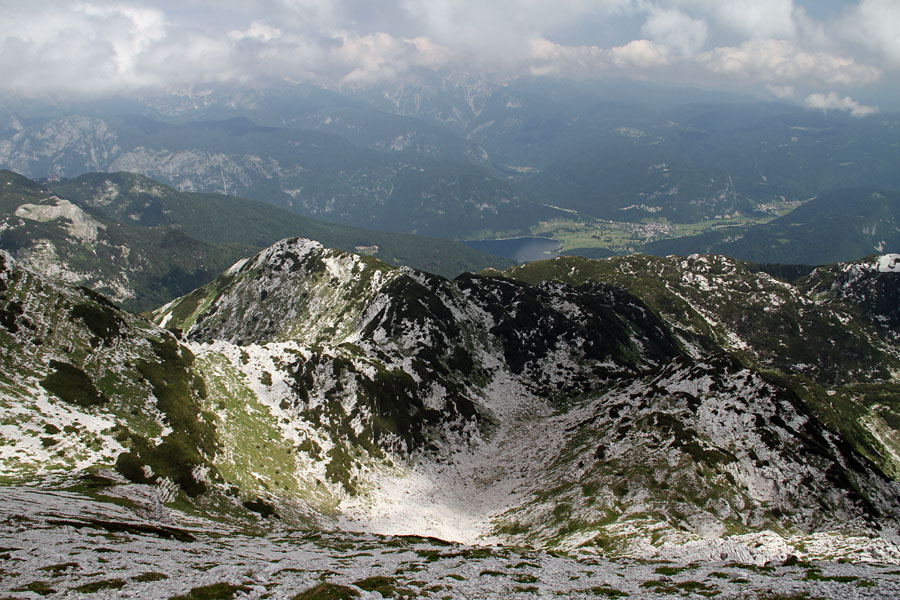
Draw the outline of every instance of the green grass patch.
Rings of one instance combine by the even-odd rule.
[[[92,380],[83,370],[69,363],[54,360],[50,362],[50,366],[53,371],[44,378],[40,383],[43,388],[57,396],[65,402],[84,407],[98,406],[107,403],[108,399],[99,392]]]
[[[758,572],[761,573],[773,573],[776,569],[774,566],[758,565],[747,563],[735,563],[733,562],[726,565],[724,565],[728,568],[734,568]]]
[[[57,575],[72,569],[76,569],[80,567],[79,563],[70,562],[58,564],[45,566],[38,569],[40,571],[44,571],[54,575]]]
[[[162,573],[156,572],[146,572],[134,577],[134,581],[141,583],[145,583],[159,581],[164,580],[169,578],[169,576]]]
[[[372,576],[352,583],[361,589],[372,592],[376,592],[386,598],[401,596],[409,596],[415,593],[398,586],[395,578],[380,576]]]
[[[590,591],[593,595],[608,598],[619,598],[628,597],[630,594],[626,592],[607,585],[603,585],[601,586],[597,586],[590,588]]]
[[[194,474],[198,468],[206,468],[210,478],[217,478],[217,472],[208,459],[216,454],[217,446],[216,432],[210,415],[202,413],[199,400],[207,395],[204,383],[191,369],[194,357],[187,348],[179,346],[174,338],[166,336],[162,341],[150,340],[158,361],[143,361],[136,367],[151,386],[159,408],[172,428],[172,432],[163,438],[162,443],[155,445],[145,438],[135,434],[130,436],[131,450],[118,456],[116,469],[127,478],[138,483],[152,483],[158,477],[168,477],[190,496],[196,496],[207,491],[206,482],[195,479]],[[144,473],[144,465],[150,466],[155,476],[148,478]]]
[[[431,563],[435,562],[440,559],[442,555],[439,550],[426,550],[418,549],[414,551],[420,557],[427,563]]]
[[[84,584],[72,589],[75,591],[81,593],[95,593],[106,590],[113,590],[120,589],[125,586],[125,582],[120,579],[109,579]]]
[[[478,575],[482,577],[486,576],[497,577],[504,577],[508,575],[503,572],[492,570],[482,570]]]
[[[792,593],[783,594],[779,593],[771,593],[759,596],[759,600],[826,600],[828,599],[818,596],[810,596],[808,592],[796,592]]]
[[[17,592],[31,592],[43,596],[54,594],[56,590],[50,586],[50,584],[44,581],[34,581],[18,588],[15,588],[10,591]]]
[[[311,588],[302,592],[293,597],[293,600],[350,600],[361,597],[361,594],[355,589],[347,586],[325,582],[322,582]]]
[[[79,304],[74,306],[70,314],[71,319],[81,319],[95,337],[109,343],[119,336],[121,330],[124,325],[124,321],[116,312],[117,309],[113,306],[104,306],[100,308],[91,304]]]
[[[833,576],[823,575],[821,571],[817,569],[809,569],[804,577],[804,581],[830,581],[842,583],[851,583],[859,580],[859,577],[855,576]]]
[[[677,582],[678,583],[658,580],[651,580],[643,583],[640,587],[651,590],[655,593],[663,595],[686,595],[695,594],[707,597],[713,597],[722,593],[714,586],[697,581]]]
[[[664,566],[660,566],[655,569],[655,573],[662,575],[671,576],[678,574],[686,570],[686,567],[678,567]]]
[[[232,600],[238,592],[243,592],[250,591],[244,586],[221,582],[214,584],[192,588],[187,594],[174,596],[169,600]]]

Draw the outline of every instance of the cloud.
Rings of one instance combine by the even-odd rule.
[[[358,85],[375,83],[396,78],[414,67],[438,68],[447,62],[447,51],[426,38],[400,39],[384,33],[377,33],[360,37],[348,35],[343,38],[341,46],[334,50],[333,55],[336,60],[339,72],[347,72],[341,78],[341,83]]]
[[[446,46],[454,48],[470,60],[514,65],[529,57],[533,40],[547,37],[556,30],[587,18],[618,15],[632,10],[633,0],[400,0],[400,5],[413,26],[422,34]]]
[[[577,47],[560,45],[545,38],[536,38],[531,41],[530,65],[529,70],[531,74],[541,76],[557,76],[563,73],[586,73],[591,72],[595,74],[608,67],[608,58],[605,51],[595,46],[581,46]]]
[[[222,83],[264,85],[277,81],[364,85],[406,77],[420,69],[478,70],[507,78],[526,73],[588,78],[613,70],[629,76],[732,86],[794,86],[796,99],[816,90],[870,85],[900,67],[900,5],[894,0],[864,0],[829,23],[812,20],[794,0],[389,0],[374,3],[369,0],[147,0],[45,0],[33,3],[0,0],[0,91],[38,96],[50,93],[96,95],[164,90],[173,87]]]
[[[877,107],[862,105],[856,101],[849,97],[842,97],[832,91],[827,94],[817,93],[807,96],[803,104],[809,108],[825,110],[834,110],[848,112],[854,117],[863,117],[872,115],[880,112]]]
[[[695,19],[677,10],[663,9],[653,9],[643,26],[642,32],[646,37],[671,50],[676,54],[682,56],[691,56],[701,49],[706,41],[708,33],[707,23],[703,20]]]
[[[612,48],[613,63],[619,68],[646,68],[663,66],[669,63],[671,59],[666,49],[649,40],[642,39],[632,41],[625,45]]]
[[[253,21],[248,29],[244,31],[234,30],[227,34],[228,38],[233,41],[250,40],[256,40],[264,42],[269,42],[277,39],[282,36],[282,31],[274,27],[272,27],[260,21]]]
[[[797,24],[795,20],[797,10],[793,0],[671,0],[670,4],[683,10],[690,10],[701,14],[732,32],[746,39],[791,39],[797,34]]]
[[[147,80],[147,74],[141,70],[141,55],[167,37],[168,26],[164,14],[157,9],[103,4],[76,3],[59,6],[48,5],[37,8],[24,4],[5,8],[6,13],[0,27],[0,80],[4,81],[4,87],[38,91],[56,88],[107,89],[111,83],[127,86],[140,85]]]
[[[532,49],[530,59],[529,72],[534,75],[545,76],[594,76],[617,69],[648,68],[663,66],[669,63],[671,59],[666,49],[648,40],[635,40],[623,46],[606,49],[595,46],[564,46],[543,38],[532,40]]]
[[[840,34],[844,37],[868,48],[889,61],[894,65],[900,65],[900,17],[900,4],[895,0],[861,0],[857,6],[843,19],[839,25]]]
[[[744,78],[757,81],[775,83],[806,82],[810,81],[844,85],[865,85],[880,80],[883,71],[874,67],[858,63],[852,58],[839,56],[823,52],[807,52],[790,42],[769,39],[748,42],[736,47],[720,47],[699,56],[698,61],[714,73]]]
[[[795,99],[797,93],[795,87],[790,85],[781,85],[767,84],[766,89],[775,97],[781,99]]]
[[[186,85],[227,83],[262,84],[283,80],[328,83],[362,83],[395,78],[415,68],[437,68],[447,63],[449,51],[425,37],[394,36],[383,32],[360,33],[344,30],[330,30],[323,26],[340,24],[340,12],[324,0],[270,0],[276,19],[255,19],[243,27],[226,29],[174,21],[161,10],[100,2],[47,5],[41,10],[18,5],[0,23],[0,90],[32,96],[60,93],[92,96],[158,90]]]

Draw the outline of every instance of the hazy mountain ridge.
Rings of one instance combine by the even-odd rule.
[[[90,171],[136,171],[185,191],[212,192],[247,196],[297,212],[347,224],[396,231],[435,235],[452,239],[481,230],[520,227],[555,211],[530,203],[523,190],[460,157],[441,159],[409,155],[396,156],[389,141],[386,152],[357,147],[340,136],[320,131],[258,126],[244,118],[171,124],[142,117],[88,117],[78,115],[46,120],[22,129],[0,142],[0,164],[32,177],[74,177]]]
[[[118,223],[92,211],[89,206],[76,204],[29,180],[9,172],[1,172],[0,177],[0,201],[2,205],[0,232],[0,246],[37,270],[73,284],[83,285],[105,294],[115,301],[137,309],[144,309],[205,282],[236,259],[254,250],[245,244],[216,244],[199,241],[186,235],[176,228],[162,221],[151,227],[137,227],[124,223]]]
[[[367,252],[390,264],[403,265],[449,277],[468,271],[478,270],[489,264],[512,261],[473,250],[465,245],[440,239],[354,227],[310,219],[261,202],[215,194],[185,194],[138,175],[125,174],[87,174],[68,181],[51,184],[52,189],[103,211],[112,209],[122,222],[154,222],[160,211],[189,236],[209,243],[233,243],[263,248],[285,237],[300,235],[317,240],[328,246],[346,251]],[[117,198],[113,201],[108,199],[112,194]]]
[[[819,265],[856,259],[876,253],[886,253],[900,250],[900,227],[897,222],[900,211],[900,196],[899,192],[869,188],[848,188],[829,191],[806,202],[791,212],[768,223],[749,227],[733,227],[701,235],[653,242],[644,246],[643,251],[658,255],[698,253],[724,254],[731,257],[763,263],[779,263]]]
[[[384,233],[315,221],[262,203],[225,196],[182,193],[137,174],[87,174],[75,179],[44,186],[8,171],[0,173],[0,246],[35,268],[69,282],[89,287],[134,310],[149,310],[208,281],[241,257],[246,257],[286,235],[305,234],[346,250],[360,249],[377,254],[385,260],[453,276],[465,270],[478,270],[492,264],[512,264],[507,260],[486,255],[456,243],[409,235]]]
[[[895,170],[897,115],[879,115],[860,119],[833,112],[825,114],[795,106],[629,81],[578,82],[536,77],[499,83],[447,73],[382,87],[329,90],[286,86],[272,90],[206,89],[95,107],[84,105],[7,108],[30,116],[9,119],[9,128],[0,141],[0,164],[34,177],[76,176],[86,171],[138,171],[182,189],[245,195],[299,212],[351,224],[458,239],[480,235],[523,234],[544,219],[580,217],[628,222],[659,221],[685,223],[744,216],[763,217],[774,202],[800,202],[834,189],[868,186],[890,190],[900,188]]]
[[[712,322],[713,304],[694,303],[686,288],[714,297],[713,288],[748,288],[748,276],[731,261],[693,258],[666,267],[683,275],[682,289],[667,290],[653,258],[630,257],[629,278],[662,282],[671,306],[678,299],[706,319],[707,329],[659,308],[661,299],[634,287],[635,296],[588,276],[588,265],[604,269],[615,261],[570,263],[561,259],[532,266],[568,273],[582,282],[554,282],[549,274],[532,285],[506,278],[466,275],[452,281],[325,248],[307,240],[289,239],[237,264],[207,286],[160,309],[153,318],[184,337],[182,341],[93,298],[49,284],[5,258],[4,346],[7,357],[18,357],[5,399],[11,412],[27,416],[32,428],[4,429],[4,474],[19,479],[60,470],[61,460],[87,442],[40,442],[48,405],[66,407],[66,401],[32,382],[48,380],[63,358],[80,371],[78,387],[114,400],[77,410],[103,422],[95,430],[105,454],[89,454],[85,463],[112,466],[134,482],[153,484],[161,501],[184,493],[197,508],[245,520],[249,510],[277,513],[283,522],[423,535],[471,542],[496,540],[644,556],[658,555],[667,542],[689,553],[718,552],[729,556],[802,554],[812,536],[832,531],[836,544],[850,544],[859,556],[900,557],[892,537],[900,518],[892,403],[873,406],[848,396],[851,383],[836,389],[831,408],[849,422],[840,428],[792,376],[756,369],[750,341],[743,341],[747,365],[723,351],[731,348]],[[149,422],[130,411],[110,372],[119,373],[151,409]],[[24,325],[32,313],[51,315],[62,341],[43,340]],[[853,385],[886,381],[880,370],[858,370],[851,362],[838,377],[852,378]],[[778,544],[750,550],[746,543],[765,530],[781,531]],[[753,274],[766,285],[801,294],[763,274]],[[88,319],[65,317],[80,303]],[[21,353],[20,347],[40,347],[39,353]]]

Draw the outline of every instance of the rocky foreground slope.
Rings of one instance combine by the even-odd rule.
[[[428,597],[480,595],[632,593],[652,597],[697,591],[696,571],[652,571],[620,558],[707,562],[702,591],[736,597],[772,587],[768,571],[748,588],[734,566],[788,560],[780,590],[816,589],[830,597],[886,597],[900,556],[900,454],[896,399],[898,255],[818,269],[794,286],[724,257],[583,259],[561,258],[500,273],[461,276],[452,281],[292,238],[238,263],[208,285],[161,308],[149,320],[123,311],[92,291],[55,282],[0,254],[0,474],[6,495],[0,545],[18,566],[2,571],[8,589],[28,595],[44,584],[58,596],[87,584],[113,597],[121,590],[161,598],[215,579],[190,559],[168,563],[149,588],[127,546],[133,540],[163,557],[188,544],[213,545],[258,576],[215,568],[234,596],[259,597],[312,587],[315,580],[260,568],[259,556],[327,546],[342,557],[361,547],[380,559],[355,571],[287,568],[365,594],[393,547],[425,558],[417,592]],[[94,581],[92,531],[101,533],[122,577]],[[530,568],[594,574],[579,585],[537,580]],[[544,550],[504,552],[443,545],[438,540],[468,544],[507,544]],[[869,564],[851,573],[803,561],[839,558]],[[641,574],[645,584],[612,585],[609,575],[622,567]],[[413,581],[400,565],[392,581],[410,594]],[[550,550],[579,553],[571,562],[554,563]],[[86,548],[76,560],[56,560],[76,547]],[[478,573],[470,573],[473,559],[490,559]],[[45,566],[64,586],[42,579]],[[402,540],[378,535],[430,536]],[[527,573],[505,568],[528,563]]]
[[[464,275],[453,281],[326,248],[295,237],[236,264],[212,283],[159,309],[152,317],[161,327],[120,310],[92,292],[51,282],[2,255],[2,350],[0,468],[9,483],[63,475],[78,478],[105,468],[152,492],[143,511],[158,517],[177,505],[240,524],[253,515],[289,526],[422,535],[466,543],[502,542],[618,555],[771,558],[793,553],[856,552],[858,556],[900,560],[895,543],[900,513],[896,407],[889,401],[896,353],[889,298],[897,260],[891,257],[818,271],[796,287],[722,258],[585,260],[559,259],[494,276]],[[827,533],[833,544],[810,543]]]

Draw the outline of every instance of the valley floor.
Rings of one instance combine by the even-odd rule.
[[[594,556],[563,554],[508,547],[451,544],[431,538],[275,530],[256,534],[152,506],[152,494],[141,495],[141,485],[103,492],[120,496],[113,498],[39,486],[3,486],[0,507],[0,590],[3,598],[280,598],[407,597],[446,599],[467,598],[655,598],[694,597],[784,599],[900,598],[900,568],[897,564],[829,562],[759,565],[722,562],[686,563],[624,559],[609,560]]]

